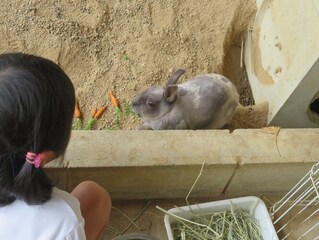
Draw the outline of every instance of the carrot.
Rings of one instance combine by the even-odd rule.
[[[91,116],[93,118],[94,118],[97,112],[97,107],[96,106],[92,109]]]
[[[107,108],[107,106],[106,105],[102,107],[95,113],[94,118],[98,119],[103,113]]]
[[[78,99],[76,99],[75,108],[74,116],[77,118],[81,118],[82,115],[79,107]]]
[[[94,125],[96,124],[98,118],[100,118],[100,117],[106,109],[107,107],[106,105],[102,107],[97,110],[97,109],[98,108],[94,107],[91,114],[91,117],[87,123],[84,128],[84,130],[92,130]]]
[[[119,124],[120,119],[121,121],[122,116],[122,112],[119,107],[119,104],[117,99],[114,95],[111,89],[110,91],[109,89],[108,93],[111,99],[112,103],[115,108],[116,116],[116,123]]]
[[[84,128],[84,130],[92,130],[93,126],[94,124],[95,126],[96,120],[94,117],[91,117],[87,123]]]
[[[108,90],[110,91],[108,93],[110,97],[114,107],[119,107],[118,101],[114,95],[113,94],[112,90]]]
[[[82,115],[80,109],[78,101],[78,100],[77,98],[75,104],[74,117],[75,117],[72,127],[73,130],[80,130],[82,126],[82,118],[81,120]]]

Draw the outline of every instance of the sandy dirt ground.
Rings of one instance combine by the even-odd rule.
[[[107,111],[98,121],[94,129],[136,129],[139,124],[139,119],[125,110],[133,97],[145,88],[154,85],[163,85],[174,69],[180,67],[187,70],[180,82],[203,73],[220,73],[231,79],[236,85],[240,94],[240,102],[245,108],[234,117],[232,124],[235,128],[256,128],[266,126],[267,104],[255,106],[245,71],[240,65],[241,46],[247,31],[255,15],[256,7],[253,0],[182,0],[135,0],[131,1],[121,0],[27,0],[2,0],[0,6],[0,29],[1,35],[0,52],[20,51],[47,57],[60,65],[72,79],[83,115],[83,123],[88,122],[92,108],[108,105]],[[124,114],[120,122],[116,123],[115,111],[107,94],[109,88],[113,90],[119,101]]]

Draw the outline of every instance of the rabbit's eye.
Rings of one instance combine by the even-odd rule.
[[[156,106],[157,102],[152,99],[149,99],[147,102],[147,106],[150,108],[154,108]]]

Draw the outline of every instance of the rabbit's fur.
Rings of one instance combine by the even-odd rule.
[[[152,86],[133,98],[132,104],[132,108],[134,112],[140,115],[143,122],[139,129],[151,129],[155,130],[174,129],[217,129],[221,128],[229,122],[238,105],[239,98],[237,90],[234,84],[224,76],[216,74],[209,74],[197,76],[181,84],[175,84],[178,79],[186,70],[181,69],[177,69],[168,80],[166,87]]]

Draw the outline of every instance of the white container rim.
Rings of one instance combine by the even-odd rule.
[[[248,197],[243,197],[223,200],[185,206],[170,209],[168,212],[187,219],[191,218],[190,212],[194,213],[215,212],[234,209],[235,210],[239,209],[248,211],[251,216],[259,223],[261,230],[262,235],[264,240],[279,240],[275,230],[269,214],[265,204],[260,198],[253,196],[246,196]],[[171,224],[178,221],[173,217],[168,214],[165,214],[164,221],[168,237],[168,240],[174,240],[173,233],[171,228]]]

